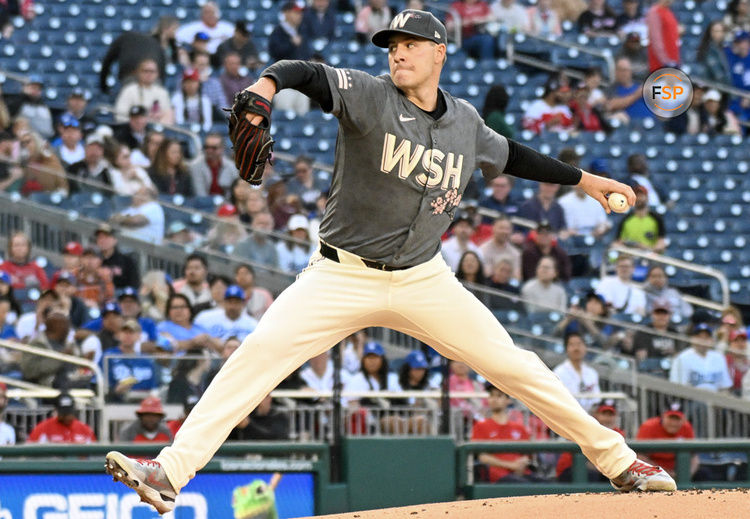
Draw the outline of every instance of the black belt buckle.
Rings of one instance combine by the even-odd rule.
[[[394,268],[380,262],[362,259],[363,263],[369,268],[383,271],[387,271],[394,270]]]

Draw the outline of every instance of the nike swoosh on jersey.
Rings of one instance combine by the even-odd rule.
[[[412,121],[416,119],[415,117],[407,117],[402,114],[399,114],[399,120],[402,122],[407,122]]]

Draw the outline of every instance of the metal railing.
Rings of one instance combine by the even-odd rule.
[[[715,278],[720,284],[722,296],[722,303],[719,305],[712,301],[688,295],[683,295],[683,298],[689,303],[720,311],[730,305],[730,293],[728,280],[724,273],[714,268],[701,265],[645,250],[629,247],[622,245],[614,244],[609,247],[609,251],[623,254],[644,259],[650,262],[660,263],[700,274],[708,277]],[[601,262],[600,273],[603,278],[606,274],[606,262]]]

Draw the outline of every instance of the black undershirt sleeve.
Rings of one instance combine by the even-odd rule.
[[[324,111],[329,112],[333,107],[333,99],[323,65],[306,61],[294,60],[281,60],[270,66],[262,73],[261,77],[268,77],[274,80],[276,84],[277,92],[285,88],[292,88],[306,95],[318,103]]]
[[[540,153],[511,139],[507,139],[509,151],[508,158],[504,172],[510,175],[540,182],[555,183],[565,185],[576,185],[581,181],[582,173],[579,168],[566,164],[558,160]]]

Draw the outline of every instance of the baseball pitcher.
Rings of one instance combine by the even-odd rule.
[[[446,28],[428,11],[405,10],[371,40],[376,46],[387,48],[390,74],[374,77],[360,71],[300,61],[281,61],[267,68],[258,81],[237,97],[230,119],[230,132],[241,177],[257,185],[271,144],[268,134],[271,100],[278,91],[290,87],[309,96],[340,120],[330,196],[321,227],[319,248],[295,282],[279,296],[239,349],[230,357],[178,432],[173,444],[152,461],[137,461],[114,451],[107,455],[106,470],[163,513],[174,509],[177,494],[211,458],[233,427],[294,369],[356,331],[371,326],[387,327],[412,335],[444,355],[467,363],[499,389],[518,399],[560,435],[578,443],[586,457],[620,490],[675,490],[675,483],[663,469],[639,461],[620,435],[591,418],[535,354],[518,348],[490,311],[459,283],[440,255],[440,237],[449,226],[474,169],[480,168],[487,182],[503,173],[537,181],[579,186],[608,210],[606,195],[620,192],[632,207],[636,196],[628,186],[591,174],[538,153],[490,130],[469,102],[455,98],[437,86],[446,56]]]

